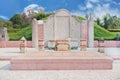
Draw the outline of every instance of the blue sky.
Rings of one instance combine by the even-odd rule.
[[[9,19],[10,18],[16,13],[22,13],[26,11],[27,9],[31,8],[35,10],[35,12],[38,8],[42,8],[45,10],[43,11],[50,12],[50,11],[54,12],[59,9],[63,9],[63,8],[68,10],[73,14],[77,15],[84,16],[88,13],[92,13],[95,15],[93,16],[99,17],[97,16],[101,17],[107,13],[110,13],[108,14],[119,16],[120,12],[120,0],[0,0],[0,17],[5,19]]]

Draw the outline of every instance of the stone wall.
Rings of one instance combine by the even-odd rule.
[[[50,40],[65,40],[69,38],[73,39],[71,40],[76,40],[80,41],[81,38],[82,40],[82,24],[81,26],[82,21],[81,21],[76,18],[76,16],[71,15],[67,10],[63,9],[62,9],[58,11],[54,14],[49,17],[48,20],[44,21],[44,38],[45,42],[49,41]],[[87,36],[86,34],[85,36]],[[87,22],[86,23],[87,25]]]
[[[104,43],[106,48],[120,48],[120,41],[105,41]],[[98,45],[98,41],[94,41],[94,47],[97,47]]]
[[[0,41],[0,48],[19,48],[20,46],[20,41]],[[27,41],[27,47],[31,48],[32,46],[32,41]]]
[[[93,48],[94,46],[94,21],[92,15],[90,14],[88,18],[87,24],[88,26],[88,46],[89,48]]]
[[[88,27],[86,21],[82,21],[81,23],[82,27],[82,39],[85,39],[88,43]]]
[[[50,16],[47,21],[44,21],[43,25],[44,23],[44,39],[45,41],[50,40],[54,40],[55,36],[54,38],[55,35],[54,30],[54,24],[55,26],[54,21],[54,17],[52,16]]]
[[[38,40],[43,40],[44,38],[44,29],[43,24],[38,24]]]
[[[20,42],[21,41],[0,41],[0,48],[19,48]],[[108,48],[120,48],[120,41],[105,41],[105,47]],[[27,47],[30,48],[32,47],[32,41],[27,41]],[[96,49],[98,45],[98,41],[94,41],[94,46]]]
[[[78,20],[77,16],[71,15],[70,12],[64,9],[60,9],[62,10],[55,11],[57,12],[48,17],[49,18],[45,21],[38,20],[34,19],[32,22],[33,25],[32,30],[32,35],[33,47],[38,48],[38,40],[44,40],[46,46],[47,44],[50,40],[64,40],[68,39],[81,41],[79,40],[84,39],[87,41],[87,47],[95,47],[93,46],[94,44],[94,32],[93,34],[94,29],[93,24],[94,24],[92,20],[91,19],[91,18],[87,20]]]

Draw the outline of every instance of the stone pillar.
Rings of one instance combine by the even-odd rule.
[[[38,23],[36,19],[33,19],[32,22],[32,47],[34,48],[38,48]]]
[[[85,40],[86,40],[86,45],[88,48],[88,30],[87,21],[81,21],[81,23],[82,31],[81,29],[82,33],[81,31],[82,36],[81,34],[82,38],[80,39]],[[80,41],[80,43],[81,43],[81,42]],[[80,45],[80,47],[81,47],[81,46]]]
[[[37,23],[38,21],[37,25],[38,23],[37,27],[38,25],[38,43],[39,51],[40,51],[44,50],[44,31],[43,20],[38,20]]]
[[[87,45],[87,44],[86,40],[82,39],[80,41],[80,48],[81,46],[80,50],[82,51],[86,51]]]
[[[88,19],[88,47],[90,48],[94,48],[94,21],[91,15],[90,16]]]
[[[38,29],[38,40],[44,40],[44,31],[43,20],[39,20],[37,21],[38,23],[37,22]]]
[[[53,26],[54,24],[53,28],[54,26],[53,30],[54,28],[53,32],[54,30],[54,40],[56,40],[56,15],[54,15],[54,21]]]
[[[8,28],[4,27],[4,32],[5,36],[4,37],[4,41],[8,41],[9,39],[8,32],[7,34],[7,29]]]
[[[26,41],[25,37],[22,37],[20,40],[20,53],[25,53],[26,51]]]
[[[98,52],[103,53],[104,53],[105,44],[104,43],[104,38],[102,36],[98,41]]]

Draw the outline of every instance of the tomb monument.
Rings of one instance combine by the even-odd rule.
[[[72,48],[76,47],[80,47],[80,40],[83,39],[81,40],[86,40],[87,45],[86,46],[86,47],[91,48],[95,47],[94,46],[94,28],[93,23],[94,25],[93,19],[90,15],[88,18],[89,19],[83,20],[79,20],[76,15],[71,15],[69,11],[65,9],[61,9],[57,11],[53,14],[48,17],[48,19],[43,21],[44,20],[39,20],[33,19],[32,24],[33,25],[32,28],[32,40],[33,46],[34,48],[38,48],[39,47],[38,44],[39,46],[39,41],[44,41],[44,46],[42,47],[55,48],[55,41],[58,41],[63,42],[69,39],[70,39],[70,47]]]

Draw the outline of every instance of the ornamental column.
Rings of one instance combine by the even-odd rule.
[[[32,47],[34,48],[38,48],[38,24],[36,19],[33,19],[32,22]]]
[[[90,15],[88,19],[88,47],[90,48],[94,48],[94,21],[91,15]]]

